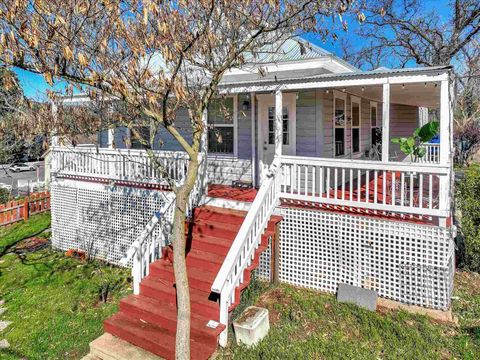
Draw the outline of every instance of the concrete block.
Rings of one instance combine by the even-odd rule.
[[[376,311],[378,295],[376,291],[354,286],[347,284],[339,284],[337,295],[337,300],[340,302],[352,303],[362,308],[372,311]]]
[[[236,340],[238,344],[242,343],[250,347],[255,345],[267,335],[269,330],[269,314],[267,309],[253,306],[249,306],[238,319],[233,322]]]

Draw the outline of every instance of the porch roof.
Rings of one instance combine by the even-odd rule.
[[[321,88],[326,89],[341,89],[353,94],[368,98],[372,100],[382,102],[382,85],[386,83],[392,84],[392,102],[402,104],[416,106],[439,107],[439,92],[438,81],[447,80],[452,66],[443,66],[397,69],[387,69],[383,68],[371,71],[365,71],[338,73],[327,73],[316,75],[309,73],[299,76],[283,77],[271,76],[264,78],[259,75],[252,81],[250,73],[242,80],[238,76],[230,83],[227,78],[220,86],[220,93],[226,93],[272,92],[277,90],[292,91]],[[425,86],[429,83],[435,83],[435,85]]]

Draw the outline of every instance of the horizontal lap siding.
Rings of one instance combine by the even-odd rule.
[[[316,136],[317,130],[317,123],[316,119],[317,115],[316,108],[316,93],[314,89],[313,91],[305,91],[299,92],[296,104],[296,142],[297,146],[296,151],[296,155],[301,156],[316,156],[317,152],[317,140]]]
[[[323,157],[328,158],[333,158],[333,94],[330,90],[328,94],[323,90],[324,108],[323,112],[324,116],[323,126],[324,130],[324,146]]]
[[[418,124],[418,107],[396,104],[391,104],[390,119],[390,139],[401,137],[408,137],[412,135]],[[390,149],[389,151],[391,160],[395,160],[402,161],[406,156],[401,152],[398,144],[395,144],[390,141]]]

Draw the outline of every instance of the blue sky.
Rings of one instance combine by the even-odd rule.
[[[49,86],[41,75],[18,69],[15,69],[25,94],[27,97],[42,101],[46,99],[46,91],[53,88]],[[349,32],[338,31],[337,34],[340,38],[347,38],[353,45],[353,47],[358,47],[361,41],[355,34],[355,29],[357,29],[359,25],[356,19],[347,19],[349,26]],[[448,6],[447,6],[450,0],[423,0],[423,3],[426,9],[434,8],[442,15],[447,16],[450,10]],[[306,36],[306,39],[323,48],[335,54],[339,55],[341,52],[339,48],[339,41],[335,42],[330,38],[325,44],[315,36]],[[60,81],[56,81],[53,89],[59,91],[64,90],[67,82]]]

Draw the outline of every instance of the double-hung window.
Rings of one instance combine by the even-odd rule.
[[[346,98],[345,94],[339,94],[334,96],[334,156],[341,156],[345,155],[346,121]]]
[[[208,111],[208,122],[209,126],[208,137],[208,149],[209,153],[230,155],[234,155],[235,149],[235,128],[234,97],[226,97],[224,98],[218,98],[211,101]]]

